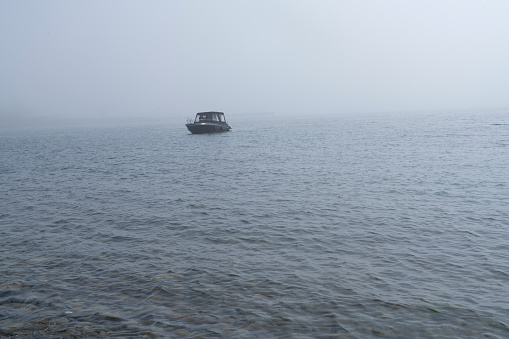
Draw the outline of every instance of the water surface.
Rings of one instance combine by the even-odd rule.
[[[398,338],[421,337],[503,338],[509,336],[509,174],[509,115],[496,112],[397,117],[298,119],[229,117],[233,132],[211,135],[190,135],[182,123],[178,125],[15,129],[0,129],[0,336],[38,338],[97,337],[159,337]]]

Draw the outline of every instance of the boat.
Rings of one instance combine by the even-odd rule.
[[[211,112],[201,112],[197,113],[194,120],[188,119],[186,126],[192,134],[198,134],[211,133],[226,132],[231,130],[231,128],[226,121],[225,117],[223,112],[209,111]]]

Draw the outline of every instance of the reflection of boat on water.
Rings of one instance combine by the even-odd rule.
[[[191,133],[194,134],[213,133],[230,131],[231,127],[227,123],[223,112],[201,112],[196,114],[194,121],[189,119],[186,126]]]

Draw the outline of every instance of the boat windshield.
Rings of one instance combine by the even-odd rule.
[[[209,116],[206,114],[197,114],[196,119],[195,117],[195,122],[198,122],[210,120],[210,116]]]
[[[224,114],[215,112],[208,112],[204,113],[198,113],[195,118],[196,123],[200,122],[211,121],[221,122],[225,122]]]

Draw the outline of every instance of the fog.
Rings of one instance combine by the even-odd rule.
[[[0,2],[0,126],[66,122],[170,118],[185,119],[198,111],[223,110],[227,116],[266,113],[285,115],[330,115],[397,112],[408,114],[425,111],[509,109],[509,0],[469,1],[436,0],[426,1],[388,0],[327,1],[275,0],[241,1],[236,0],[128,1],[4,1]]]

